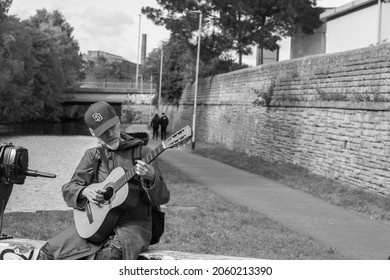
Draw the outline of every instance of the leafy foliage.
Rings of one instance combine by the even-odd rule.
[[[189,50],[184,44],[184,42],[176,38],[171,38],[169,41],[164,43],[161,49],[154,49],[148,56],[143,72],[147,76],[153,76],[153,81],[159,81],[160,71],[161,55],[163,55],[163,66],[162,74],[163,82],[162,84],[163,98],[167,99],[170,95],[175,97],[179,97],[183,88],[185,87],[185,83],[191,78],[195,70],[195,62]],[[163,54],[161,52],[163,49]]]
[[[129,78],[125,71],[123,69],[126,67],[124,62],[120,62],[114,61],[116,62],[109,63],[105,57],[99,56],[96,61],[88,60],[84,65],[84,72],[88,79],[97,80],[116,80]]]
[[[251,45],[256,44],[266,49],[273,50],[277,49],[277,42],[282,38],[291,35],[300,27],[304,32],[309,34],[321,25],[319,14],[324,10],[315,7],[316,0],[264,0],[260,1],[246,0],[186,0],[182,1],[170,0],[156,0],[162,9],[148,7],[142,8],[143,13],[156,24],[165,26],[174,36],[178,36],[189,43],[193,37],[193,32],[198,29],[197,18],[192,15],[194,11],[202,12],[203,20],[202,49],[205,53],[202,57],[217,57],[223,53],[234,51],[239,55],[239,64],[242,64],[241,56],[251,54]]]
[[[187,83],[191,83],[195,80],[196,70],[196,48],[194,49],[179,37],[175,36],[171,36],[169,40],[163,43],[161,47],[153,50],[149,55],[143,70],[144,76],[153,76],[153,81],[159,81],[161,60],[161,55],[163,55],[162,86],[162,98],[164,102],[171,102],[179,99]],[[211,56],[200,59],[199,66],[199,76],[202,77],[211,76],[247,67],[247,65],[239,65],[236,63],[231,55],[222,55],[215,57]]]
[[[319,15],[323,10],[315,7],[316,1],[306,0],[291,1],[287,0],[264,0],[260,1],[246,0],[185,0],[181,1],[171,0],[156,0],[161,8],[143,7],[142,12],[157,25],[165,26],[172,33],[169,41],[164,43],[160,48],[153,51],[150,55],[145,68],[146,72],[158,80],[161,54],[162,49],[164,53],[162,92],[162,97],[166,99],[178,99],[186,84],[195,80],[197,41],[199,28],[200,12],[202,16],[202,29],[201,34],[199,77],[211,76],[247,67],[242,64],[242,56],[251,54],[251,47],[255,44],[270,50],[274,50],[278,47],[277,42],[282,38],[290,35],[298,29],[310,34],[313,30],[321,25]],[[232,53],[237,53],[239,58],[238,65]]]
[[[4,11],[1,16],[2,21],[1,28],[2,47],[0,51],[0,62],[2,66],[0,70],[0,96],[2,100],[0,107],[0,115],[2,122],[16,122],[26,120],[58,120],[62,112],[62,92],[82,77],[80,70],[82,66],[82,57],[78,54],[79,48],[78,43],[72,37],[73,28],[67,23],[61,13],[57,11],[50,13],[44,9],[37,11],[36,15],[27,20],[22,22],[17,17],[5,15],[6,10],[2,7],[0,11]],[[2,5],[7,3],[11,1],[1,1]]]

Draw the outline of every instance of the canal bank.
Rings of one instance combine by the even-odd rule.
[[[21,185],[14,185],[9,201],[4,212],[33,212],[43,210],[70,210],[63,201],[61,188],[64,183],[69,181],[75,169],[86,149],[96,146],[98,143],[95,137],[88,135],[61,135],[64,132],[75,134],[83,131],[77,130],[80,126],[79,122],[73,124],[67,124],[68,128],[59,127],[54,132],[60,133],[60,135],[15,135],[0,136],[0,143],[12,143],[16,146],[24,147],[28,150],[29,160],[29,169],[55,174],[57,178],[26,177],[25,183]],[[150,134],[150,130],[146,124],[127,124],[122,126],[122,130],[129,132],[146,132]],[[37,128],[29,128],[35,132],[44,130]]]

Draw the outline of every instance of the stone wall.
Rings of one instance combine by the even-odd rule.
[[[356,187],[369,189],[386,194],[390,194],[390,68],[390,43],[334,54],[313,56],[245,69],[200,80],[197,99],[196,140],[219,144],[233,150],[243,151],[249,155],[259,156],[274,162],[292,163],[306,168],[315,173],[348,183]],[[188,85],[178,106],[165,106],[163,110],[167,113],[171,121],[169,130],[174,131],[187,124],[192,127],[194,86]]]

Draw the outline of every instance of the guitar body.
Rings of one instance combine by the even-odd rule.
[[[130,196],[128,183],[114,192],[113,189],[113,185],[119,178],[125,174],[124,168],[116,167],[103,182],[96,184],[101,186],[109,192],[113,191],[113,192],[111,197],[99,206],[93,203],[87,203],[86,207],[82,210],[74,209],[73,214],[77,231],[81,237],[86,239],[91,242],[100,242],[106,239],[110,235],[122,213],[129,209],[128,206],[134,206],[135,198]],[[135,196],[136,192],[130,192]]]
[[[105,202],[99,206],[93,203],[87,203],[85,209],[81,210],[74,209],[73,213],[76,229],[81,237],[91,242],[97,243],[105,240],[111,234],[117,223],[121,215],[132,207],[135,207],[139,199],[139,186],[134,184],[128,183],[136,174],[134,167],[126,172],[122,167],[116,167],[102,183],[98,183],[105,191],[104,196]],[[151,162],[166,149],[175,147],[188,141],[192,134],[191,128],[187,125],[172,135],[144,157],[142,161],[149,164]]]

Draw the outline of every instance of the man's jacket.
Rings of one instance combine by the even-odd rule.
[[[162,116],[160,119],[160,124],[163,128],[164,127],[168,126],[169,122],[168,118],[166,116]]]
[[[130,195],[132,195],[132,205],[127,212],[123,213],[119,220],[117,226],[133,225],[141,228],[147,243],[150,242],[152,225],[151,220],[151,206],[166,204],[169,200],[170,194],[162,177],[158,165],[158,161],[154,160],[152,164],[155,170],[155,180],[152,186],[146,181],[142,184],[132,185]],[[117,167],[121,167],[127,170],[133,167],[133,157],[134,147],[140,145],[146,145],[148,141],[148,136],[145,132],[135,134],[121,134],[121,137],[126,140],[121,142],[117,150],[113,151],[104,149],[106,157],[108,161],[102,160],[99,166],[97,182],[103,182],[112,170]],[[55,259],[79,259],[91,255],[101,248],[103,244],[93,244],[79,237],[75,229],[74,223],[65,230],[50,240],[48,242],[54,254]],[[82,200],[78,199],[80,192],[91,182],[94,171],[93,168],[93,163],[97,147],[86,150],[70,181],[62,186],[63,197],[67,205],[72,208],[81,209],[85,206],[86,199]],[[143,146],[141,150],[141,158],[143,158],[152,150],[147,146]],[[125,254],[126,252],[126,240],[121,240]]]

